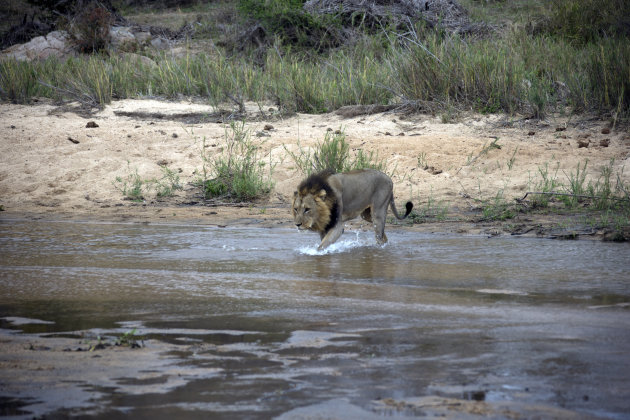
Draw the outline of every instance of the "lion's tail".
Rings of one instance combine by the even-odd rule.
[[[390,206],[392,210],[393,213],[397,219],[402,220],[406,218],[411,212],[413,208],[413,203],[410,201],[407,202],[405,206],[406,207],[406,211],[403,217],[398,214],[394,199],[393,194],[390,200]]]

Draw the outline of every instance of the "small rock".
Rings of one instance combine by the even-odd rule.
[[[555,128],[557,129],[555,130],[558,132],[567,130],[566,129],[566,127],[559,126]]]
[[[89,121],[86,125],[86,128],[96,128],[100,126],[97,123],[93,121]]]
[[[604,127],[606,128],[602,128],[601,133],[604,134],[610,134],[610,128]]]
[[[608,147],[610,143],[610,139],[602,139],[601,141],[600,139],[599,145],[602,147]]]
[[[269,124],[266,124],[263,129],[263,130],[268,131],[272,130],[275,128],[271,125]]]
[[[178,134],[177,133],[173,133],[172,136],[174,138],[178,138]]]
[[[589,146],[590,142],[587,140],[578,140],[578,148],[587,148]]]
[[[119,50],[132,51],[136,49],[138,43],[130,27],[125,27],[115,26],[110,28],[110,40],[112,47]]]
[[[122,52],[120,56],[139,67],[145,67],[149,69],[153,69],[158,67],[156,62],[150,58],[143,55],[138,54],[129,52]]]
[[[81,143],[77,140],[72,138],[73,137],[68,136],[68,140],[74,144],[78,144]]]
[[[529,131],[528,134],[528,136],[532,136],[535,135],[535,131]]]
[[[154,48],[159,50],[163,50],[168,48],[169,46],[169,42],[162,38],[154,38],[150,40],[150,45]]]
[[[134,35],[136,39],[136,41],[140,44],[145,44],[149,43],[152,38],[151,33],[149,32],[136,32]]]
[[[163,160],[160,160],[156,163],[160,166],[165,167],[168,165],[168,161],[165,159],[161,159]]]

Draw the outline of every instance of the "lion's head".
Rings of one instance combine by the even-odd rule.
[[[292,213],[296,226],[300,229],[306,229],[319,232],[325,232],[335,225],[338,217],[337,212],[337,199],[332,189],[326,180],[333,172],[326,171],[321,173],[312,175],[300,183],[294,194],[292,209]]]

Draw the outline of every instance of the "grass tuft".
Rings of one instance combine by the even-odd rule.
[[[328,169],[338,173],[369,168],[386,172],[386,164],[385,160],[379,159],[378,154],[371,152],[366,152],[361,149],[355,150],[357,151],[351,154],[349,145],[345,139],[345,134],[340,130],[335,131],[327,131],[324,140],[316,145],[314,149],[303,148],[298,142],[298,152],[292,152],[285,146],[285,150],[295,163],[299,171],[304,175],[308,175]]]
[[[202,187],[204,199],[213,198],[236,202],[250,201],[262,198],[269,194],[273,186],[271,179],[272,164],[267,165],[259,155],[259,147],[253,142],[249,133],[244,126],[244,122],[232,122],[226,127],[225,144],[222,152],[214,156],[209,156],[204,147],[201,152],[203,161],[202,176],[197,183]],[[268,170],[268,174],[264,173]]]

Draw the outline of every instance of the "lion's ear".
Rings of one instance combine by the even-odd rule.
[[[318,194],[317,193],[318,197],[322,198],[322,199],[326,197],[327,194],[326,193],[325,189],[321,189],[323,190],[320,190]]]

